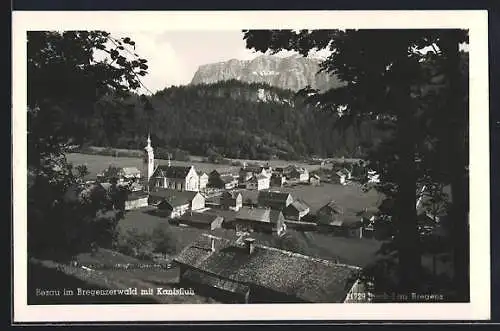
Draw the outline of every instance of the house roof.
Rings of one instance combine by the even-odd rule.
[[[283,217],[283,213],[281,211],[277,210],[270,210],[269,217],[269,221],[274,224],[277,224],[281,216],[282,217]]]
[[[192,223],[209,224],[210,224],[220,217],[222,217],[214,214],[210,214],[194,212],[192,213],[187,213],[181,216],[180,219],[182,221],[187,221]]]
[[[346,176],[350,173],[349,172],[347,169],[343,168],[339,170],[335,173],[339,176]]]
[[[149,195],[147,192],[143,191],[131,191],[127,196],[127,201],[131,201],[143,198],[147,198]]]
[[[245,172],[258,173],[262,171],[265,168],[259,165],[248,165],[246,166],[241,168],[241,171]]]
[[[255,178],[258,180],[269,179],[269,177],[263,174],[258,174]]]
[[[285,208],[285,211],[292,211],[303,212],[310,209],[310,208],[305,202],[298,200],[294,200],[290,205]]]
[[[240,195],[241,197],[241,193],[237,191],[224,191],[221,196],[222,198],[231,199],[235,199]]]
[[[291,195],[291,194],[287,192],[275,191],[260,191],[258,194],[258,200],[260,201],[264,200],[266,201],[281,202],[285,203],[287,200]]]
[[[270,223],[270,209],[264,208],[255,208],[243,207],[239,209],[239,210],[236,214],[234,219],[247,220]]]
[[[320,259],[276,248],[255,244],[255,248],[251,254],[242,246],[235,241],[207,235],[203,235],[183,250],[175,259],[176,261],[190,266],[197,269],[198,275],[194,275],[201,281],[207,283],[211,286],[227,289],[232,288],[234,292],[247,290],[244,286],[257,286],[286,294],[310,302],[319,302],[328,303],[343,302],[350,289],[359,276],[361,270],[359,267],[342,264],[337,264],[332,261]],[[211,250],[211,237],[215,242],[215,251]],[[186,276],[191,277],[191,271]]]
[[[141,172],[138,168],[134,167],[124,167],[123,169],[122,167],[123,174],[125,177],[129,177],[136,176],[141,174]]]
[[[227,174],[219,176],[224,183],[230,183],[234,181],[235,181],[235,179],[232,175],[228,174]]]
[[[166,201],[173,207],[184,205],[190,203],[198,193],[193,191],[181,191],[170,189],[161,189],[159,188],[154,191],[150,193],[150,199],[156,202]]]
[[[315,174],[310,177],[313,178],[314,178],[319,180],[320,178],[320,176],[316,174]]]
[[[185,179],[188,174],[192,167],[193,166],[177,166],[159,165],[156,170],[154,176],[157,177],[162,177],[180,179]]]
[[[330,201],[322,207],[321,206],[320,211],[326,212],[330,212],[336,214],[342,214],[343,212],[343,210],[341,206],[339,206],[337,202],[332,200]]]
[[[207,173],[199,170],[195,170],[195,171],[199,177],[203,176],[207,176],[208,177]]]

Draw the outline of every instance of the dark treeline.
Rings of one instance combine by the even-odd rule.
[[[358,128],[340,129],[335,126],[336,117],[329,112],[315,109],[292,91],[283,90],[264,84],[256,83],[250,84],[234,80],[205,85],[170,87],[158,92],[147,98],[152,107],[144,107],[144,103],[137,94],[126,98],[108,95],[95,105],[95,115],[88,124],[85,143],[98,146],[135,149],[143,149],[146,134],[150,131],[153,144],[159,153],[180,149],[192,154],[207,156],[219,155],[224,157],[256,159],[295,159],[312,155],[327,157],[337,156],[360,157],[372,143],[378,141],[381,135],[373,123],[364,123]]]

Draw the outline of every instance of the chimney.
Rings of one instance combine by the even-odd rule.
[[[215,240],[212,236],[210,239],[211,239],[211,251],[214,252],[215,252]]]
[[[248,254],[252,254],[254,250],[255,246],[254,244],[255,240],[254,238],[245,238],[244,240],[246,251],[247,249]]]

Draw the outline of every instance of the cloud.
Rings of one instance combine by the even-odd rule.
[[[160,38],[160,33],[145,31],[136,32],[116,31],[109,31],[114,38],[121,38],[128,37],[135,42],[135,50],[130,51],[136,53],[141,57],[147,60],[148,72],[146,76],[141,77],[141,80],[144,85],[138,92],[148,94],[150,90],[153,93],[173,85],[178,85],[185,84],[186,70],[186,66],[181,56],[177,53],[172,45],[168,42]],[[96,56],[97,59],[102,58],[102,53]],[[133,56],[129,54],[129,59]]]

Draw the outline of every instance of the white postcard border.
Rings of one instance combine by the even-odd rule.
[[[231,11],[176,12],[144,11],[139,12],[127,11],[60,12],[40,11],[14,11],[12,18],[13,97],[12,122],[13,148],[13,214],[14,278],[13,282],[14,304],[14,322],[163,321],[205,321],[308,320],[482,320],[490,318],[490,306],[489,155],[488,51],[487,10],[447,10],[443,11]],[[239,30],[248,28],[261,29],[294,28],[300,29],[367,28],[462,28],[470,30],[470,199],[470,215],[471,257],[470,261],[471,303],[339,304],[329,304],[203,305],[158,305],[57,305],[39,306],[27,305],[26,202],[26,155],[27,132],[26,121],[26,32],[32,30],[84,30],[97,29],[118,31],[177,30]]]

